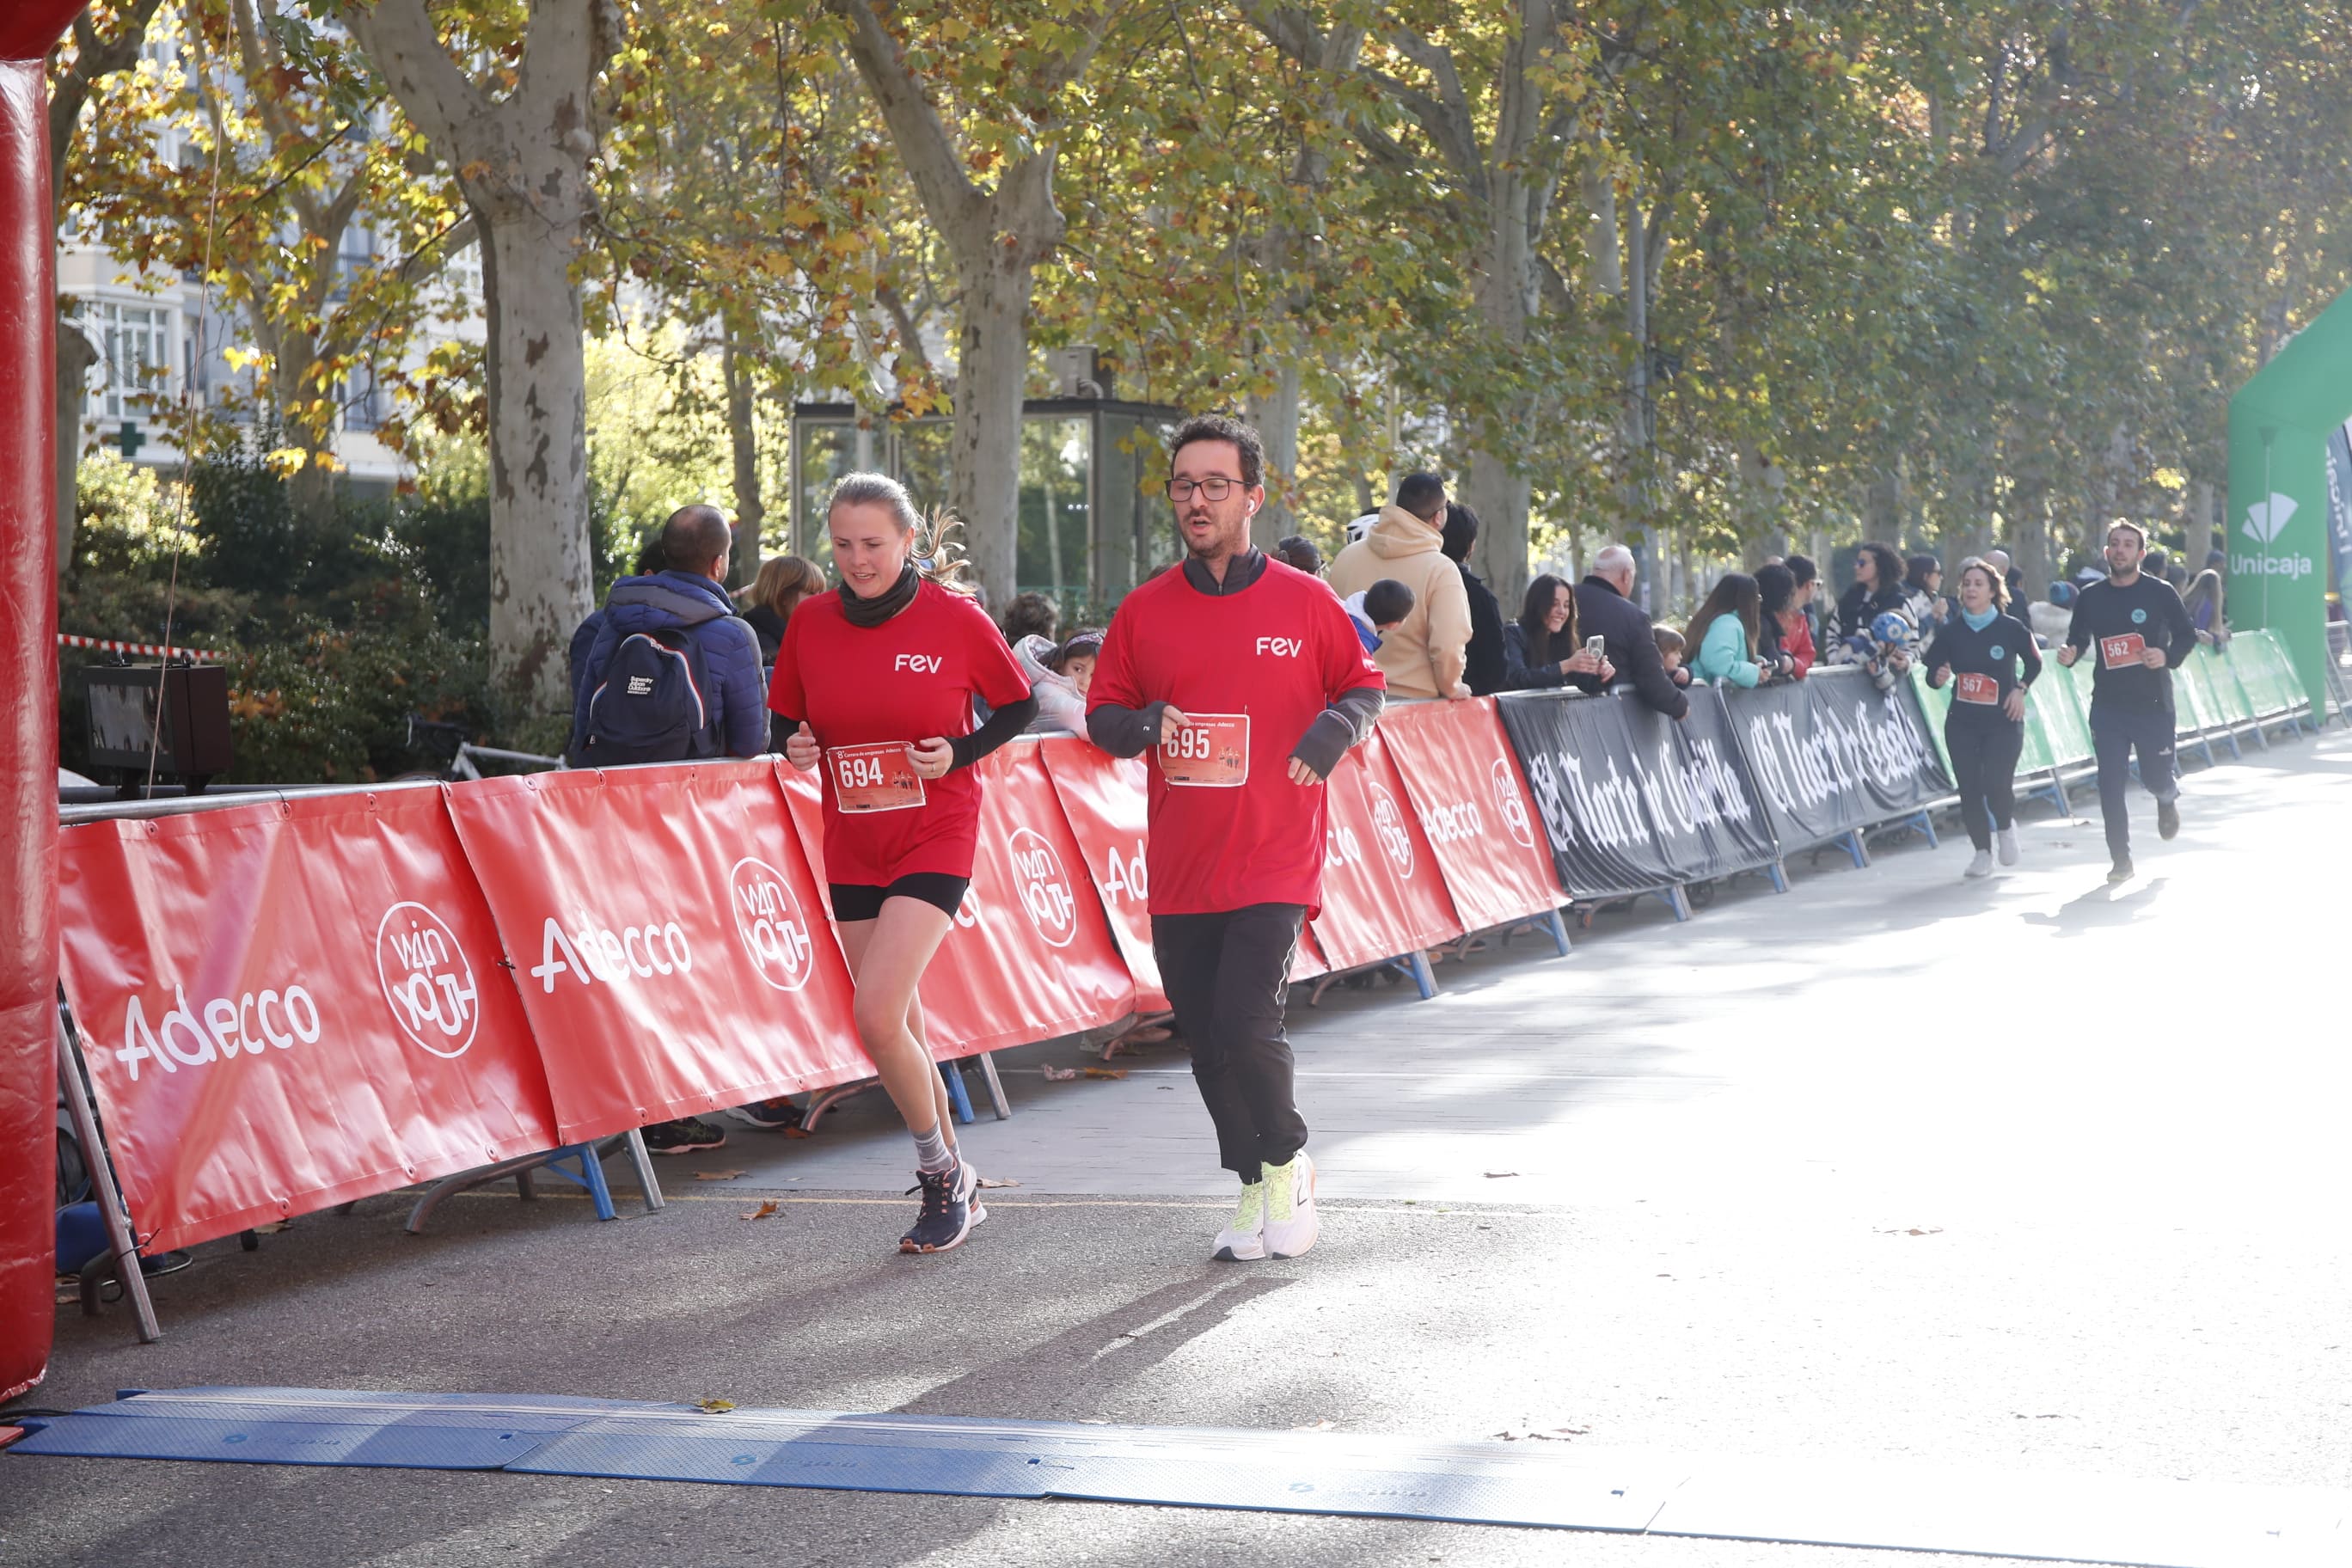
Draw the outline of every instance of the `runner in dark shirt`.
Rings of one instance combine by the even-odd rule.
[[[1954,686],[1954,699],[1945,722],[1945,737],[1960,799],[1961,816],[1976,852],[1964,875],[1973,879],[1991,874],[1996,837],[2000,865],[2014,866],[2018,858],[2014,825],[2013,777],[2022,745],[2025,689],[2041,674],[2042,661],[2030,630],[2006,613],[2006,588],[1999,574],[1982,560],[1964,562],[1958,578],[1959,610],[1938,628],[1924,657],[1931,687]]]
[[[2140,526],[2119,519],[2106,532],[2108,578],[2084,587],[2076,605],[2065,646],[2055,655],[2061,664],[2071,668],[2087,648],[2095,652],[2094,692],[2090,713],[2105,836],[2113,861],[2108,880],[2122,883],[2133,875],[2126,790],[2132,752],[2137,752],[2142,781],[2157,799],[2159,837],[2169,841],[2179,829],[2174,750],[2175,725],[2171,673],[2196,647],[2195,630],[2177,592],[2168,584],[2140,573],[2147,538]]]

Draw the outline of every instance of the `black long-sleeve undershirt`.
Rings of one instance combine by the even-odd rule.
[[[968,734],[948,738],[953,756],[949,772],[969,767],[1023,732],[1039,710],[1037,701],[1034,694],[992,711],[990,718]],[[772,719],[772,737],[779,752],[803,721],[797,717],[777,714]]]
[[[1289,754],[1305,763],[1320,778],[1327,778],[1347,750],[1369,737],[1386,702],[1383,689],[1366,687],[1348,690],[1318,715]],[[1092,706],[1087,714],[1088,737],[1096,746],[1111,755],[1124,758],[1139,756],[1160,743],[1164,714],[1171,704],[1156,700],[1136,710],[1108,702]]]

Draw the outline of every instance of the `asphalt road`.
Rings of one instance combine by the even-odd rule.
[[[1007,1056],[1016,1116],[965,1133],[984,1172],[1015,1181],[967,1248],[929,1260],[896,1257],[907,1152],[871,1096],[806,1142],[747,1131],[709,1158],[663,1162],[672,1205],[600,1226],[576,1200],[457,1199],[425,1237],[400,1234],[401,1199],[304,1219],[250,1255],[221,1243],[156,1289],[168,1338],[139,1348],[120,1309],[91,1323],[64,1310],[46,1405],[97,1403],[118,1388],[237,1383],[730,1400],[739,1405],[1480,1437],[1541,1430],[1573,1447],[2069,1474],[2338,1489],[2352,1485],[2352,1245],[2341,1215],[2343,915],[2352,863],[2352,742],[2329,739],[2190,776],[2181,839],[2160,846],[2140,796],[2140,881],[2110,890],[2096,826],[2034,811],[2017,873],[1964,885],[1965,846],[1892,845],[1869,870],[1803,862],[1787,896],[1745,881],[1680,928],[1656,905],[1602,917],[1567,961],[1526,943],[1443,967],[1436,1002],[1386,988],[1293,1007],[1304,1099],[1326,1173],[1326,1239],[1307,1258],[1236,1268],[1204,1260],[1223,1208],[1205,1119],[1172,1051],[1144,1057],[1126,1080],[1046,1083],[1036,1066],[1081,1059],[1066,1045]],[[1918,1565],[1982,1558],[1156,1508],[372,1470],[317,1470],[0,1457],[0,1563],[458,1564],[1261,1563]]]

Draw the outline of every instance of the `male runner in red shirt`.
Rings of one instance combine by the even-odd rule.
[[[1102,750],[1125,758],[1153,751],[1147,864],[1154,954],[1217,1134],[1222,1163],[1244,1182],[1240,1208],[1213,1247],[1223,1260],[1300,1256],[1319,1234],[1307,1126],[1294,1104],[1293,1059],[1283,1028],[1286,975],[1304,921],[1318,910],[1326,850],[1325,779],[1345,752],[1370,733],[1384,702],[1383,679],[1366,657],[1345,609],[1326,584],[1250,547],[1249,520],[1264,500],[1262,443],[1250,426],[1212,415],[1186,421],[1172,439],[1169,486],[1188,557],[1132,591],[1114,615],[1089,691],[1088,734]]]

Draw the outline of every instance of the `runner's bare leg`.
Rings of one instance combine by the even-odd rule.
[[[896,896],[886,900],[877,921],[842,923],[837,928],[856,985],[856,1017],[862,1047],[875,1063],[881,1081],[911,1132],[936,1126],[950,1148],[955,1146],[954,1124],[947,1091],[928,1048],[917,984],[950,926],[950,917],[921,900]]]

